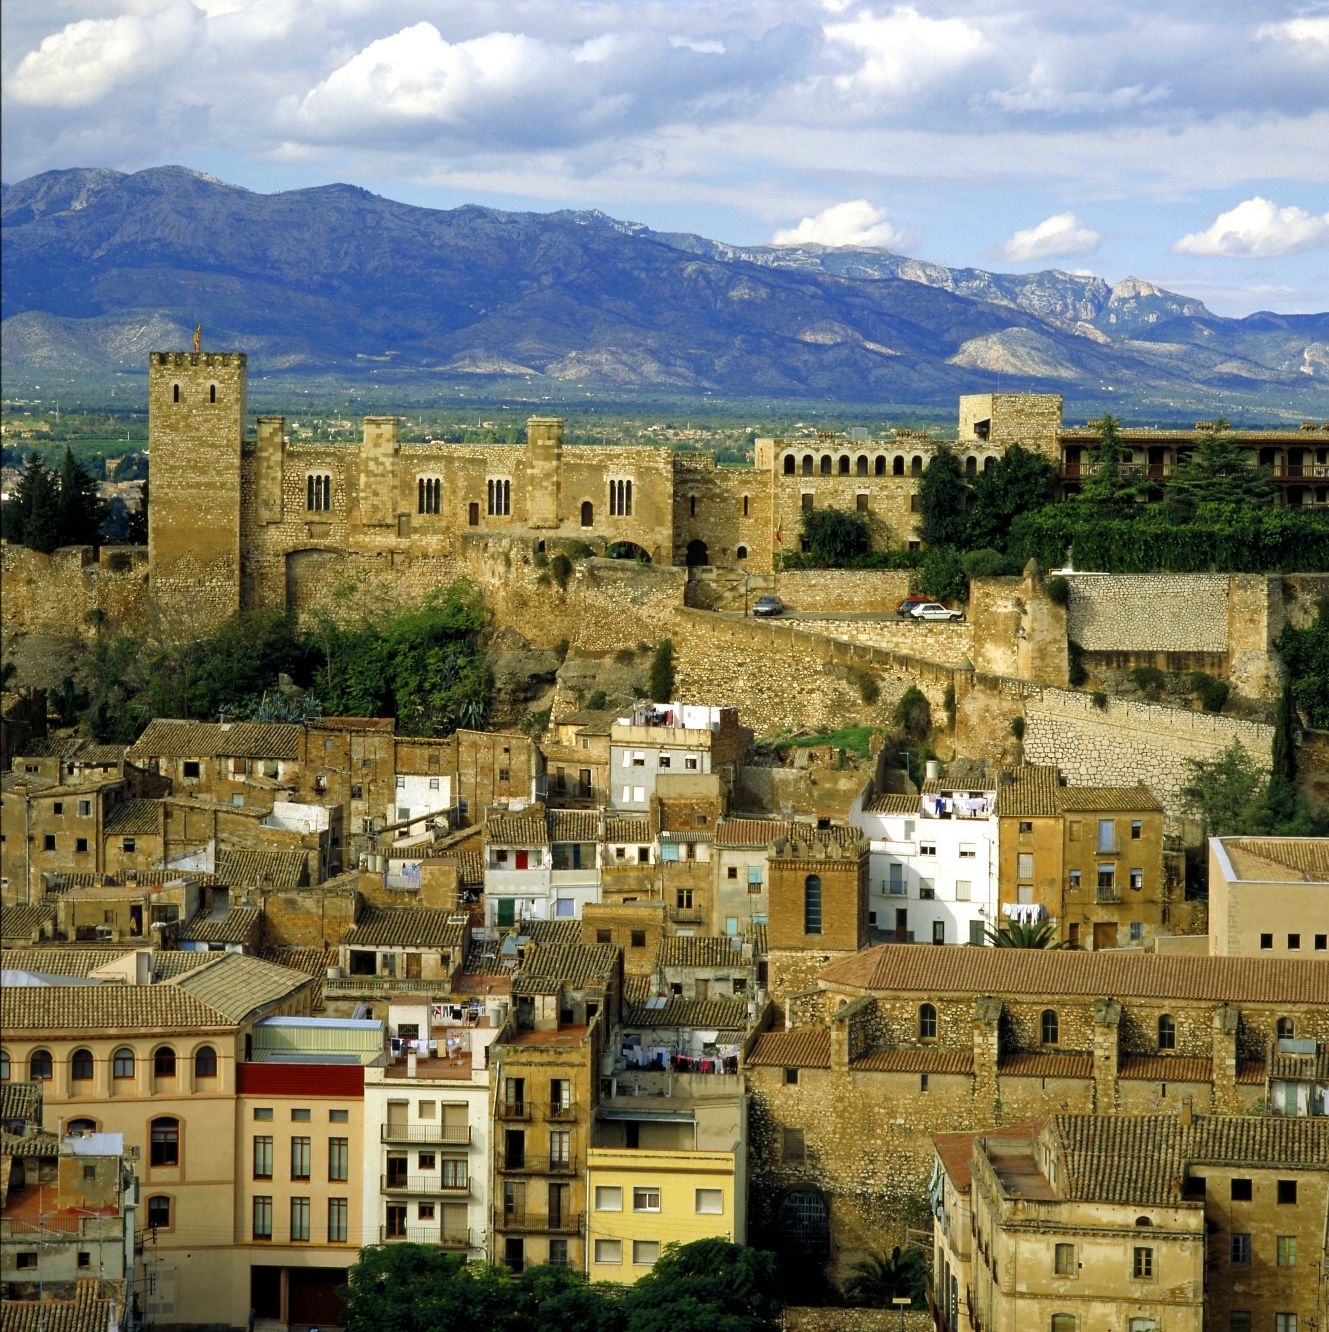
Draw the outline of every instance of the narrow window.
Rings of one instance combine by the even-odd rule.
[[[160,1117],[150,1122],[150,1165],[155,1166],[179,1166],[179,1120],[173,1117]]]
[[[217,400],[217,390],[215,384],[211,384],[209,388],[209,401],[211,404],[215,404]]]
[[[180,385],[177,383],[172,385],[172,397],[173,403],[178,404],[181,400],[181,392]]]
[[[77,1049],[71,1058],[71,1078],[75,1081],[84,1081],[93,1079],[94,1069],[94,1062],[91,1050],[84,1048]]]
[[[1158,1050],[1174,1050],[1176,1046],[1176,1030],[1175,1021],[1171,1015],[1163,1014],[1158,1018]]]
[[[804,896],[804,934],[820,934],[822,930],[822,885],[820,877],[814,874],[806,877]]]
[[[919,1038],[925,1040],[931,1040],[936,1038],[937,1030],[937,1011],[934,1005],[930,1003],[925,1003],[919,1006],[918,1015],[918,1030]]]
[[[1059,1039],[1059,1018],[1057,1012],[1051,1009],[1045,1009],[1041,1015],[1041,1043],[1046,1044],[1057,1044]]]

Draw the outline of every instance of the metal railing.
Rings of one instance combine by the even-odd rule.
[[[466,1196],[470,1191],[469,1177],[458,1183],[445,1181],[438,1175],[407,1175],[403,1176],[383,1175],[380,1179],[382,1192]]]
[[[525,1155],[519,1157],[505,1157],[500,1161],[499,1169],[507,1172],[517,1171],[531,1173],[569,1175],[576,1173],[576,1157],[572,1155],[549,1157]]]
[[[383,1124],[380,1133],[380,1141],[385,1143],[398,1142],[457,1145],[466,1145],[470,1143],[471,1134],[470,1125],[450,1126],[439,1124]]]
[[[438,1246],[443,1248],[460,1249],[472,1247],[469,1228],[453,1232],[441,1232],[436,1228],[421,1226],[381,1226],[379,1230],[381,1243],[405,1242]]]
[[[517,1101],[502,1101],[497,1104],[497,1117],[504,1120],[529,1120],[531,1112],[531,1103],[525,1100]]]
[[[542,1216],[521,1212],[504,1213],[501,1223],[501,1229],[535,1231],[550,1233],[575,1234],[582,1232],[582,1213],[566,1212]]]

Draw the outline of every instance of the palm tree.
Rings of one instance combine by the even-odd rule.
[[[853,1303],[862,1307],[880,1308],[888,1307],[893,1296],[909,1295],[915,1307],[924,1307],[927,1274],[922,1253],[918,1248],[896,1246],[891,1255],[878,1254],[855,1263],[852,1275],[845,1284],[844,1291]]]
[[[1012,920],[998,927],[988,926],[985,930],[985,939],[990,945],[1001,948],[1040,949],[1050,950],[1067,949],[1073,947],[1067,941],[1055,941],[1055,929],[1051,921],[1031,922],[1027,923]]]

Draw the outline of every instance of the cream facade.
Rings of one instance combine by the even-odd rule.
[[[1208,840],[1210,950],[1214,955],[1329,958],[1329,840],[1318,838],[1233,837]]]

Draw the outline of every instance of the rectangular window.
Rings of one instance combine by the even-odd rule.
[[[1230,1263],[1234,1266],[1249,1266],[1251,1259],[1251,1237],[1249,1233],[1239,1233],[1235,1232],[1230,1235]]]
[[[782,1132],[782,1160],[787,1163],[802,1163],[805,1158],[805,1148],[804,1131],[800,1128],[784,1128]]]
[[[257,1121],[271,1121],[273,1118],[273,1109],[270,1107],[255,1107],[253,1111],[253,1119]]]
[[[445,1158],[441,1164],[441,1188],[451,1190],[466,1190],[469,1186],[468,1161],[462,1158]]]
[[[328,1180],[333,1181],[347,1181],[349,1177],[349,1139],[342,1137],[335,1137],[328,1140]]]
[[[1082,872],[1078,869],[1071,869],[1068,874],[1068,886],[1070,890],[1079,890],[1082,880]]]
[[[343,1198],[334,1198],[328,1200],[327,1238],[329,1242],[346,1242],[348,1238],[348,1200]]]
[[[49,834],[45,834],[43,838],[43,849],[47,851],[56,851],[56,839],[55,835]]]
[[[1229,1312],[1228,1323],[1228,1332],[1252,1332],[1252,1317],[1250,1311],[1242,1311],[1234,1310]]]
[[[1130,827],[1130,832],[1131,840],[1141,840],[1142,836],[1142,820],[1132,820]]]
[[[329,1122],[338,1123],[349,1123],[349,1111],[346,1109],[330,1109],[329,1114]]]
[[[747,886],[749,892],[760,892],[763,886],[762,870],[762,866],[747,866]]]
[[[1279,1205],[1295,1205],[1297,1201],[1297,1180],[1279,1179],[1277,1183],[1277,1195],[1276,1200]]]
[[[955,901],[966,902],[972,900],[972,883],[968,880],[957,880],[955,884]]]
[[[935,842],[921,842],[919,848],[919,854],[922,856],[931,856],[935,857],[937,853],[937,847]]]
[[[1296,1265],[1296,1252],[1297,1240],[1296,1236],[1287,1236],[1279,1235],[1276,1241],[1277,1265],[1281,1267],[1291,1267]]]
[[[1116,850],[1115,819],[1099,819],[1098,823],[1097,850],[1101,852],[1111,852]]]
[[[1235,1201],[1250,1201],[1252,1197],[1252,1182],[1250,1178],[1235,1177],[1230,1180],[1230,1200]]]
[[[306,1197],[292,1197],[290,1205],[290,1240],[295,1241],[308,1241],[310,1237],[310,1199]]]
[[[888,892],[893,895],[901,895],[905,892],[902,864],[891,861],[888,865]]]
[[[88,851],[88,839],[84,837],[76,837],[75,854],[86,854]]]
[[[1081,840],[1082,824],[1080,820],[1070,820],[1068,824],[1068,840],[1071,842],[1077,842]]]
[[[617,1265],[622,1263],[622,1241],[618,1239],[596,1239],[594,1245],[594,1261],[598,1264]]]
[[[723,1190],[716,1188],[696,1188],[694,1194],[695,1200],[694,1205],[696,1214],[722,1214],[724,1209]]]
[[[1298,951],[1300,948],[1300,933],[1289,933],[1287,937],[1287,947],[1289,951]]]
[[[1132,868],[1129,872],[1129,885],[1132,890],[1138,891],[1143,889],[1144,883],[1144,872],[1142,868]]]
[[[270,1240],[272,1236],[272,1196],[255,1196],[252,1201],[252,1238],[256,1240]]]
[[[1072,1243],[1056,1243],[1054,1254],[1054,1274],[1063,1277],[1075,1276],[1076,1270],[1075,1247]]]
[[[1274,1332],[1297,1332],[1297,1314],[1293,1312],[1277,1312],[1275,1315]]]
[[[122,840],[122,850],[127,853],[133,853],[136,849],[136,840],[132,837],[124,837]]]
[[[1151,1247],[1143,1246],[1135,1246],[1133,1250],[1132,1269],[1132,1276],[1137,1279],[1152,1279],[1154,1275],[1154,1252]]]
[[[258,1179],[270,1179],[272,1175],[273,1138],[269,1136],[254,1136],[253,1141],[253,1178]]]
[[[1273,946],[1273,936],[1271,932],[1263,932],[1260,935],[1259,944],[1260,950],[1271,950]]]
[[[1137,943],[1142,942],[1144,930],[1143,922],[1137,921],[1132,921],[1129,925],[1129,935],[1131,943]]]
[[[188,779],[191,778],[197,779],[200,775],[200,761],[185,760],[183,763],[183,776]]]
[[[660,1255],[660,1241],[648,1240],[633,1240],[633,1265],[654,1265]]]
[[[291,1142],[291,1180],[304,1180],[310,1178],[311,1147],[311,1139],[307,1137],[292,1137]]]
[[[77,812],[79,817],[89,817],[91,814],[91,800],[79,800],[77,803]]]
[[[1023,881],[1031,880],[1034,875],[1034,858],[1032,853],[1017,853],[1017,878]]]
[[[622,1186],[596,1186],[594,1192],[594,1206],[596,1211],[622,1211]]]
[[[919,894],[921,900],[935,900],[935,881],[931,879],[920,879]]]
[[[290,1117],[293,1122],[309,1122],[311,1119],[311,1110],[307,1108],[292,1108]]]
[[[977,853],[975,844],[969,843],[961,843],[959,849],[959,858],[976,858]]]
[[[658,1187],[633,1187],[633,1212],[660,1212],[661,1200],[660,1191]]]

